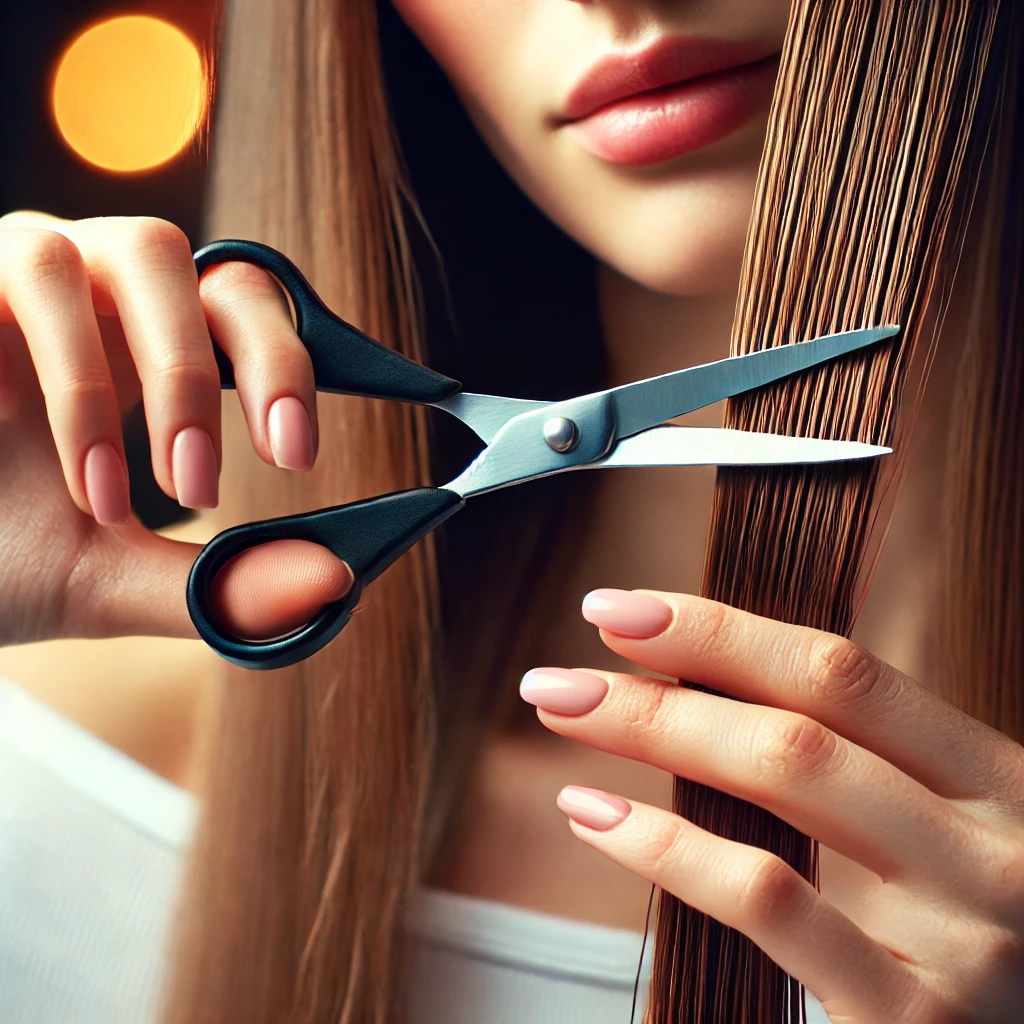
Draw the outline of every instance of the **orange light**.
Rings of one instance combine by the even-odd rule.
[[[72,149],[85,160],[109,171],[130,172],[154,168],[170,159],[188,144],[206,115],[207,89],[202,59],[196,47],[178,28],[150,16],[118,16],[87,29],[71,43],[59,63],[53,85],[53,112],[61,134]]]

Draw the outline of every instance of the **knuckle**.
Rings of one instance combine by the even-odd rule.
[[[132,256],[160,262],[179,261],[186,257],[191,262],[191,250],[187,237],[181,229],[169,221],[154,217],[129,217],[123,228],[123,242]]]
[[[27,228],[18,230],[19,240],[12,254],[12,268],[15,281],[24,285],[33,284],[43,279],[61,278],[70,279],[79,275],[83,266],[82,256],[75,244],[63,234],[45,229]]]
[[[811,645],[808,676],[810,683],[811,697],[816,703],[828,706],[845,705],[879,697],[884,683],[881,661],[859,646],[842,637],[817,638]]]
[[[315,388],[312,363],[308,350],[299,340],[292,343],[281,341],[270,346],[266,356],[262,357],[263,363],[276,381],[296,383],[300,386],[308,384],[311,388]]]
[[[243,301],[269,297],[284,303],[284,293],[272,276],[254,264],[238,261],[215,265],[204,272],[200,281],[200,294],[203,300],[222,305],[231,305]]]
[[[645,858],[648,870],[644,873],[653,879],[663,878],[675,868],[684,858],[683,846],[685,841],[685,829],[678,820],[670,819],[659,825],[653,830],[645,847]]]
[[[85,406],[94,407],[99,402],[114,399],[110,382],[106,378],[99,376],[78,375],[62,381],[60,385],[61,391],[61,400],[71,405],[80,407]]]
[[[701,601],[690,618],[690,627],[692,634],[690,641],[697,655],[703,658],[713,657],[728,647],[734,633],[737,619],[735,611],[725,604],[709,601]]]
[[[737,907],[743,921],[749,925],[764,922],[778,922],[781,918],[790,921],[799,915],[805,903],[805,886],[799,875],[780,857],[765,853],[744,881],[737,896]]]
[[[209,361],[200,361],[181,354],[165,353],[162,359],[154,365],[149,376],[149,383],[159,388],[162,393],[180,394],[202,389],[209,390],[215,388],[219,391],[219,380],[212,357]]]
[[[994,848],[990,849],[987,859],[990,865],[990,883],[993,891],[997,893],[1001,904],[1014,916],[1021,916],[1024,912],[1024,842],[1018,837],[1014,839],[1001,835],[995,837]],[[992,843],[993,837],[989,836],[989,842]]]
[[[645,685],[630,687],[629,703],[626,710],[625,721],[631,733],[638,742],[643,743],[644,738],[664,730],[666,723],[666,718],[670,712],[670,706],[667,698],[674,688],[670,683],[650,686]]]
[[[781,778],[806,780],[820,776],[833,767],[839,748],[838,737],[819,722],[804,716],[789,713],[770,717],[763,726],[756,742],[755,757],[757,774],[766,784],[777,784]]]
[[[244,346],[233,347],[229,353],[235,372],[236,385],[242,393],[253,395],[267,395],[268,407],[273,404],[275,392],[315,393],[315,383],[312,363],[305,347],[298,340],[293,344],[276,340],[262,347],[245,350]],[[314,403],[310,415],[316,417],[316,407]]]

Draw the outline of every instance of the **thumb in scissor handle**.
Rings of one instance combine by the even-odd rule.
[[[201,638],[227,661],[251,669],[273,669],[293,664],[318,652],[343,629],[358,601],[362,589],[420,539],[465,505],[462,496],[449,489],[428,487],[401,491],[317,511],[233,527],[219,534],[203,548],[190,570],[186,593],[188,611]],[[347,563],[355,578],[352,587],[342,600],[325,605],[306,625],[284,637],[263,641],[248,641],[228,634],[217,622],[212,600],[214,580],[226,563],[250,547],[280,539],[302,539],[323,545]]]
[[[301,536],[302,530],[295,530],[297,517],[291,516],[231,528],[221,533],[205,546],[193,564],[187,581],[186,598],[189,614],[201,639],[222,657],[241,667],[260,670],[280,668],[296,663],[318,652],[345,627],[361,595],[363,580],[356,576],[349,590],[342,599],[325,605],[301,628],[282,637],[264,641],[246,640],[230,634],[219,624],[213,602],[213,584],[218,574],[231,559],[255,546],[273,541]],[[321,542],[316,537],[304,538]]]

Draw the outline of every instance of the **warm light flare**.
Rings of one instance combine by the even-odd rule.
[[[202,60],[196,47],[181,31],[166,22],[147,16],[121,16],[103,22],[84,31],[70,44],[58,66],[53,85],[53,108],[56,122],[66,142],[80,157],[104,169],[121,172],[141,171],[165,163],[187,145],[202,122],[207,107],[207,84]]]

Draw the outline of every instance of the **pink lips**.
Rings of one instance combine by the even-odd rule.
[[[571,92],[559,122],[572,131],[586,150],[604,160],[620,165],[641,166],[659,163],[704,147],[734,132],[770,100],[777,72],[778,53],[766,54],[764,45],[742,44],[706,39],[677,37],[664,39],[635,54],[614,54],[599,61]]]

